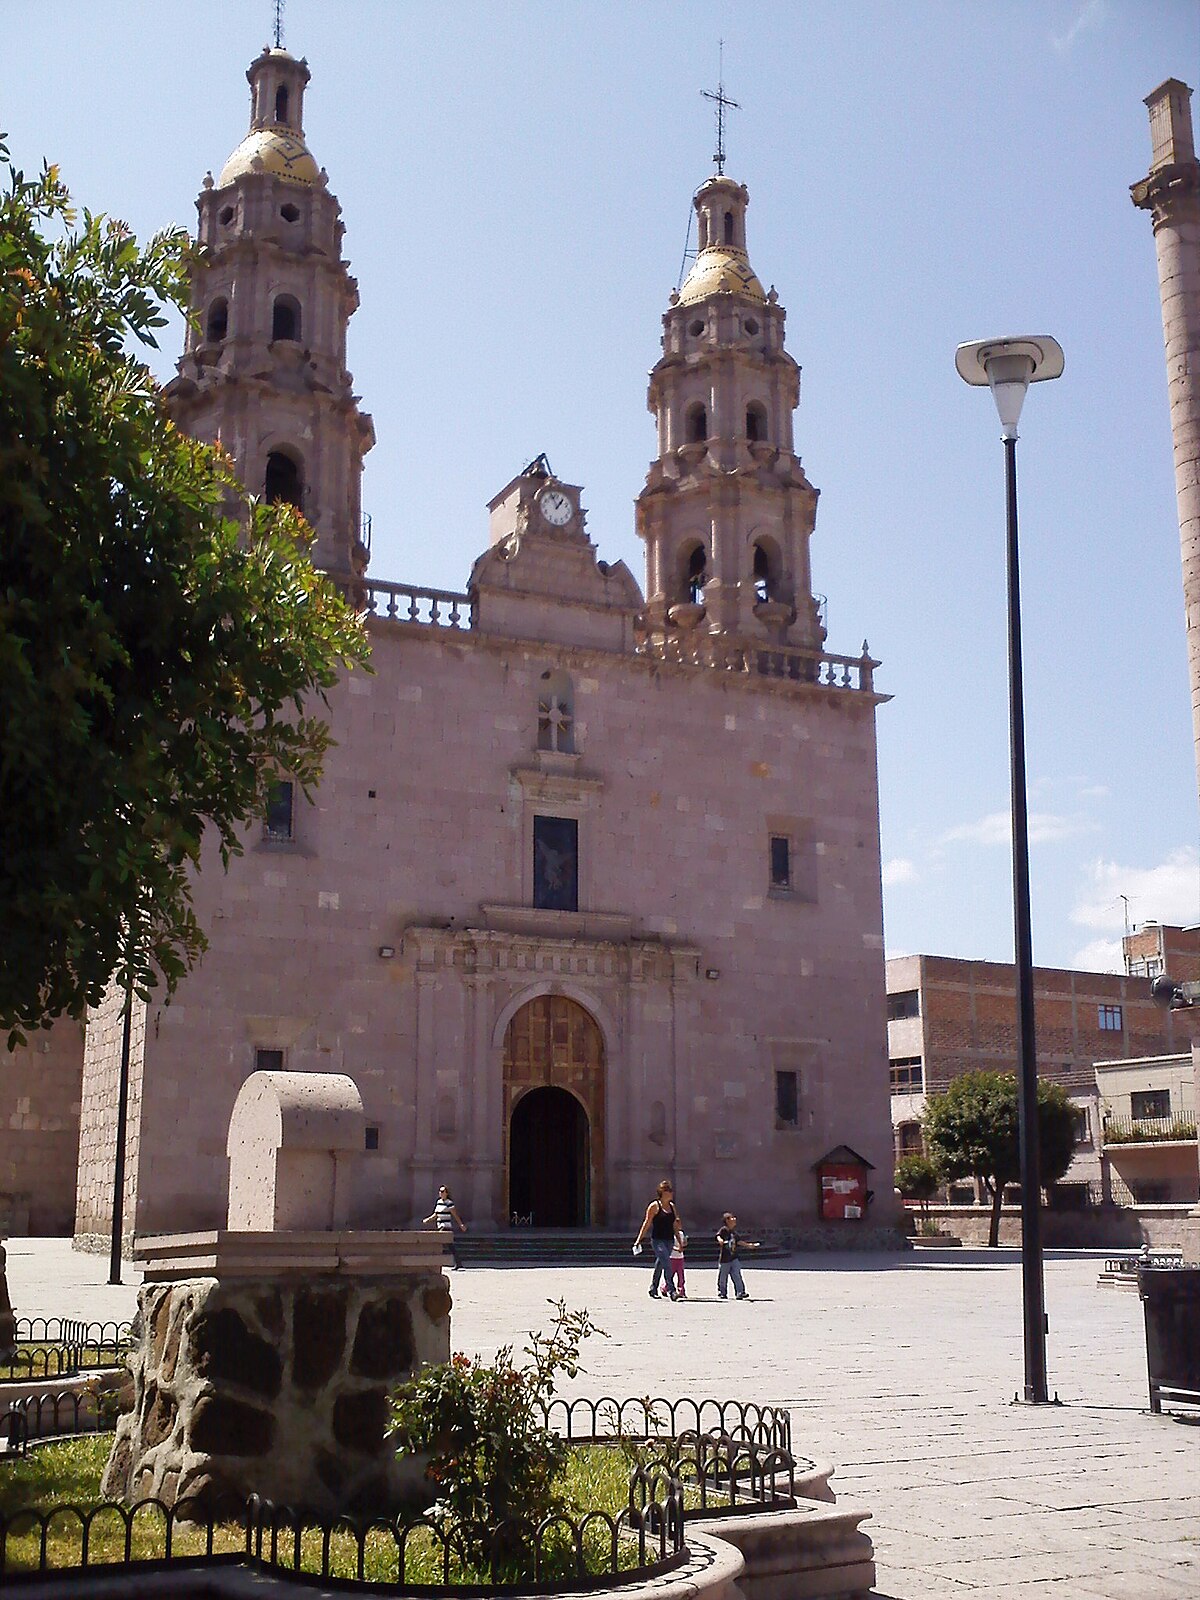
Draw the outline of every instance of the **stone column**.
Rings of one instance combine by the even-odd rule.
[[[1151,212],[1156,248],[1165,345],[1179,517],[1195,752],[1200,773],[1200,163],[1196,159],[1189,102],[1192,90],[1178,80],[1170,79],[1154,90],[1145,103],[1149,107],[1153,153],[1149,175],[1130,189],[1134,205]]]
[[[1148,176],[1130,189],[1134,205],[1151,213],[1155,240],[1164,333],[1180,534],[1195,757],[1200,779],[1200,163],[1196,159],[1190,106],[1191,88],[1176,79],[1168,79],[1146,98],[1150,118],[1152,158]],[[1200,1260],[1200,1209],[1183,1240],[1186,1258]],[[1193,1042],[1192,1057],[1200,1105],[1200,1044]]]

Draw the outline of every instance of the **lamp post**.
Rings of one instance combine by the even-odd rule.
[[[969,384],[990,387],[999,413],[1005,455],[1011,792],[1014,928],[1018,1002],[1018,1093],[1022,1236],[1022,1266],[1025,1402],[1047,1404],[1046,1329],[1041,1234],[1036,1047],[1029,892],[1028,837],[1019,584],[1016,461],[1017,424],[1029,383],[1060,377],[1064,364],[1063,352],[1055,340],[1041,335],[978,341],[959,345],[954,362],[961,377]]]

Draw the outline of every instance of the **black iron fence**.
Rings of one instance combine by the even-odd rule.
[[[621,1438],[638,1441],[705,1435],[717,1435],[763,1448],[791,1452],[791,1417],[786,1409],[736,1400],[641,1398],[619,1400],[613,1397],[567,1399],[555,1398],[543,1408],[546,1425],[571,1442],[582,1443]]]
[[[672,1570],[687,1560],[681,1486],[672,1480],[660,1498],[613,1515],[598,1510],[572,1515],[560,1512],[539,1520],[513,1519],[494,1525],[426,1515],[394,1518],[313,1518],[253,1496],[233,1515],[193,1501],[142,1500],[130,1506],[107,1502],[86,1509],[72,1504],[16,1511],[0,1519],[0,1581],[19,1573],[101,1571],[152,1564],[238,1561],[264,1571],[325,1582],[402,1585],[410,1595],[446,1590],[485,1593],[532,1587],[576,1590],[621,1581],[636,1581]]]
[[[0,1381],[27,1382],[77,1376],[81,1371],[121,1365],[130,1342],[130,1325],[114,1322],[87,1322],[71,1319],[45,1318],[18,1318],[16,1324],[14,1348],[0,1364]]]

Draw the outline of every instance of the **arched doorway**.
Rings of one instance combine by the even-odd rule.
[[[587,1113],[577,1099],[565,1089],[550,1086],[528,1090],[515,1102],[510,1125],[510,1214],[532,1226],[557,1228],[586,1226],[590,1216],[590,1139]]]
[[[503,1069],[508,1215],[520,1219],[517,1225],[546,1227],[585,1226],[603,1223],[605,1216],[605,1060],[603,1036],[597,1022],[584,1006],[564,994],[540,995],[519,1008],[508,1023],[503,1045]]]

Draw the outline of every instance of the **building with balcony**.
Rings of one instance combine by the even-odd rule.
[[[1101,1119],[1101,1161],[1104,1196],[1119,1205],[1194,1204],[1200,1196],[1195,1087],[1191,1052],[1096,1063],[1095,1075]]]

